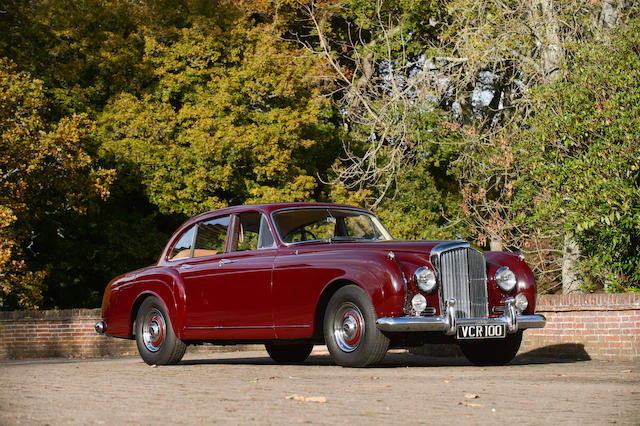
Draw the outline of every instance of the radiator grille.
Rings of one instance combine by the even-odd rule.
[[[444,301],[452,298],[456,298],[456,311],[459,317],[488,317],[487,289],[486,280],[486,267],[484,255],[476,250],[464,247],[446,251],[440,254],[440,277],[442,285],[442,296]]]

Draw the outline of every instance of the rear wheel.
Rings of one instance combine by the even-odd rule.
[[[492,339],[473,341],[461,342],[460,347],[466,358],[475,365],[503,365],[509,363],[515,356],[520,348],[523,332],[521,331],[508,335],[503,339]]]
[[[302,362],[307,359],[313,348],[312,344],[274,344],[265,344],[265,347],[270,357],[277,363],[295,363]]]
[[[384,358],[389,346],[389,339],[379,331],[375,324],[377,317],[375,310],[366,292],[356,285],[349,285],[339,289],[331,298],[325,312],[324,323],[324,335],[326,343],[332,358],[338,365],[354,367],[362,367],[378,363]]]
[[[158,364],[156,365],[174,364],[178,363],[182,358],[186,350],[186,346],[175,334],[172,327],[170,319],[162,303],[155,297],[148,297],[143,302],[137,314],[135,328],[135,334],[138,350],[143,360],[149,365]]]

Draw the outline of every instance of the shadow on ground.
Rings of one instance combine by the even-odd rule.
[[[509,365],[531,365],[573,363],[587,361],[591,359],[584,349],[583,345],[568,344],[564,345],[554,345],[540,348],[527,352],[518,355]],[[466,358],[457,356],[440,357],[436,356],[428,356],[404,352],[402,353],[389,353],[380,364],[374,367],[379,368],[433,367],[443,366],[468,366],[473,365]],[[244,357],[240,356],[231,358],[227,357],[222,358],[190,359],[181,361],[178,365],[272,365],[276,363],[265,352],[264,356]],[[293,365],[313,365],[318,366],[335,365],[328,354],[313,354],[303,363],[290,364]]]

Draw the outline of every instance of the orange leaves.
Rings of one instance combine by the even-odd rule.
[[[21,248],[33,242],[33,222],[42,217],[70,210],[84,214],[90,202],[98,197],[104,199],[108,196],[108,188],[114,178],[114,171],[96,167],[90,153],[93,143],[94,123],[84,114],[75,114],[55,122],[47,122],[47,104],[42,83],[33,79],[26,73],[18,73],[13,65],[4,60],[0,61],[0,150],[3,154],[0,158],[0,278],[0,307],[10,299],[12,306],[36,309],[42,297],[41,284],[46,272],[30,270],[25,262]]]

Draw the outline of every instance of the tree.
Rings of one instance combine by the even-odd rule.
[[[149,9],[144,3],[118,0],[87,0],[77,1],[55,0],[50,1],[32,0],[7,0],[0,8],[3,30],[0,36],[0,56],[10,57],[19,69],[26,71],[42,80],[49,100],[49,115],[56,119],[76,113],[86,113],[93,118],[111,96],[125,90],[134,90],[146,84],[149,69],[142,59],[144,44],[142,28],[153,23]]]
[[[322,71],[315,61],[294,56],[295,47],[274,37],[271,26],[254,21],[239,10],[221,9],[214,16],[194,18],[191,26],[181,29],[176,39],[170,41],[150,35],[146,38],[145,59],[151,63],[154,70],[153,83],[138,95],[125,92],[112,100],[99,119],[105,150],[120,161],[137,165],[150,200],[164,212],[192,214],[230,204],[312,199],[320,195],[319,182],[315,176],[330,166],[335,154],[333,136],[336,131],[326,101],[320,96],[322,81],[312,78]]]
[[[304,1],[296,4],[304,25],[291,29],[290,36],[306,48],[307,54],[313,55],[325,63],[332,81],[330,97],[335,104],[346,132],[342,140],[344,152],[329,178],[334,187],[332,195],[333,200],[359,203],[373,209],[392,225],[394,236],[420,238],[451,236],[464,230],[457,221],[459,194],[448,173],[449,164],[456,155],[458,135],[447,130],[453,125],[451,115],[438,107],[432,83],[430,51],[424,47],[437,36],[447,15],[438,2],[416,1],[387,2],[371,0],[326,2]],[[453,219],[455,225],[440,227],[449,219]]]
[[[0,159],[0,231],[2,238],[0,249],[0,305],[3,309],[12,307],[37,308],[42,298],[41,282],[47,270],[31,270],[25,262],[25,250],[30,250],[34,239],[33,224],[47,216],[54,217],[69,210],[82,214],[94,198],[107,198],[109,185],[113,177],[113,172],[95,165],[89,153],[94,148],[91,136],[94,123],[84,115],[73,115],[52,123],[46,120],[47,102],[42,82],[31,78],[29,74],[18,72],[14,64],[5,59],[0,59],[0,151],[4,153]]]
[[[578,1],[558,2],[547,0],[534,0],[522,2],[507,2],[488,0],[473,0],[469,2],[451,2],[449,6],[453,20],[449,31],[444,33],[441,47],[450,59],[439,64],[449,83],[443,91],[442,104],[457,111],[459,121],[463,126],[464,144],[455,166],[464,199],[464,206],[469,225],[476,235],[479,243],[499,250],[506,248],[524,252],[533,268],[543,291],[554,289],[559,279],[566,283],[580,278],[575,263],[579,253],[572,231],[566,228],[563,217],[555,217],[553,225],[537,229],[525,225],[526,219],[514,205],[516,179],[528,172],[526,163],[518,160],[530,155],[518,142],[526,128],[528,119],[540,105],[532,105],[531,93],[537,87],[554,81],[568,59],[564,48],[568,43],[589,41],[599,36],[604,15],[610,16],[605,21],[623,22],[632,9],[630,2],[619,2],[611,9],[611,2],[587,3]]]
[[[531,128],[518,143],[518,148],[529,153],[523,162],[523,168],[530,171],[519,179],[516,188],[520,208],[533,225],[545,229],[551,224],[560,223],[573,234],[585,256],[581,263],[591,286],[604,285],[608,291],[640,291],[640,143],[638,139],[640,125],[637,118],[640,112],[640,19],[636,18],[627,26],[604,36],[601,40],[567,46],[572,59],[563,69],[563,76],[552,84],[540,87],[533,96],[536,112],[529,121]],[[529,199],[536,200],[531,205]]]

